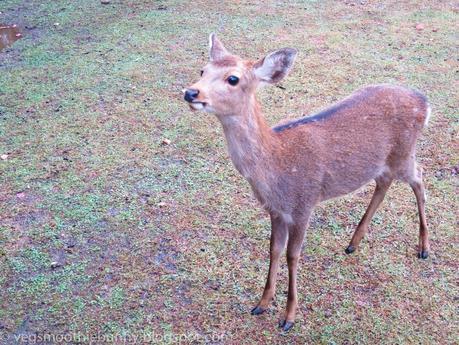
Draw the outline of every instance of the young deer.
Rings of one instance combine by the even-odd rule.
[[[297,53],[296,49],[286,48],[275,51],[258,61],[248,61],[229,53],[215,35],[210,34],[210,61],[202,70],[200,80],[184,91],[184,97],[192,109],[215,113],[222,124],[231,158],[236,168],[249,182],[256,197],[270,214],[271,221],[270,264],[266,284],[260,301],[252,311],[253,316],[264,312],[275,295],[276,277],[281,253],[286,245],[289,277],[288,298],[285,316],[279,324],[285,332],[293,326],[297,305],[297,268],[304,236],[310,215],[315,205],[322,201],[354,191],[372,180],[376,180],[376,188],[370,203],[345,252],[349,254],[354,252],[368,229],[369,223],[394,179],[407,182],[413,190],[417,200],[420,222],[419,247],[418,258],[427,259],[429,249],[428,232],[424,208],[425,196],[421,170],[415,162],[415,148],[416,140],[427,121],[430,111],[426,98],[416,91],[398,86],[386,85],[367,86],[319,113],[270,128],[265,122],[254,93],[261,84],[275,84],[287,75],[293,64]]]

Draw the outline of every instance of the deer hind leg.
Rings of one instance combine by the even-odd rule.
[[[344,251],[348,254],[353,253],[356,249],[364,236],[368,231],[368,227],[374,214],[379,206],[383,200],[387,191],[393,181],[392,177],[382,176],[377,178],[376,179],[376,187],[373,195],[369,205],[363,217],[359,223],[353,235],[349,245]]]
[[[251,314],[254,315],[258,315],[266,311],[275,294],[277,273],[279,265],[279,260],[286,243],[288,232],[287,224],[283,221],[282,217],[272,214],[271,215],[271,225],[270,256],[270,265],[266,283],[263,294],[260,301],[256,307],[252,309]]]
[[[428,230],[425,213],[425,201],[426,201],[424,185],[422,179],[422,169],[416,165],[414,161],[413,168],[413,177],[408,181],[416,197],[418,208],[420,222],[419,239],[418,258],[425,259],[428,257],[430,247],[429,244],[428,234]]]

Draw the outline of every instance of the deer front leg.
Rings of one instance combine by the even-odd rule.
[[[258,315],[264,312],[268,307],[275,294],[276,284],[276,280],[280,257],[282,252],[285,247],[287,236],[287,225],[280,216],[271,213],[271,229],[270,252],[270,262],[268,275],[263,294],[260,301],[256,307],[252,309],[251,314],[254,315]]]
[[[289,231],[289,237],[287,247],[287,260],[289,276],[288,297],[285,317],[279,324],[283,331],[288,331],[293,327],[298,303],[297,290],[297,276],[298,264],[306,228],[305,224],[295,224],[290,226]]]

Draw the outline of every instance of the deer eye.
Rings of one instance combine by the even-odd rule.
[[[200,76],[202,76],[204,72],[202,69],[200,72]]]
[[[230,85],[234,86],[238,84],[239,80],[239,78],[235,76],[231,75],[232,76],[229,76],[227,80]]]

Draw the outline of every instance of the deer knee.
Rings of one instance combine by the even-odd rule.
[[[410,183],[410,185],[414,192],[420,203],[425,203],[427,198],[426,195],[422,180],[415,180]]]
[[[287,253],[287,263],[289,267],[294,266],[296,266],[299,260],[299,255],[295,254],[291,254]]]

